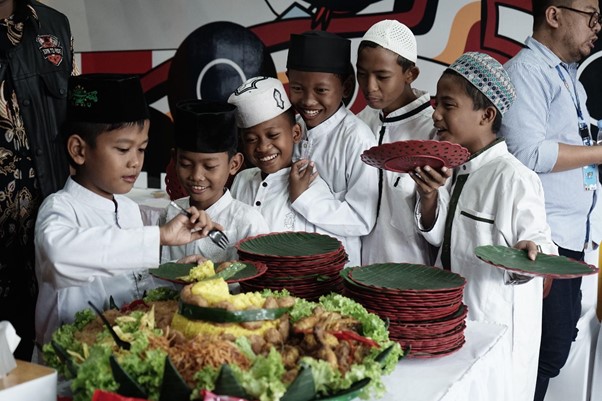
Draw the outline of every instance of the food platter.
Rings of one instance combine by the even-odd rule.
[[[524,250],[520,250],[509,247],[496,245],[488,245],[475,248],[475,253],[478,258],[489,264],[508,271],[535,276],[543,276],[558,279],[563,279],[574,278],[597,273],[599,269],[594,266],[562,256],[552,255],[541,253],[538,254],[535,261],[530,260]]]
[[[190,269],[196,266],[196,264],[186,264],[171,262],[160,264],[159,268],[149,269],[149,273],[155,277],[164,280],[178,284],[188,284],[190,283],[179,278],[188,275]],[[226,280],[229,284],[241,282],[259,277],[267,271],[267,266],[261,262],[239,261],[239,263],[243,263],[247,266],[239,271],[231,277]]]
[[[467,161],[470,155],[468,150],[460,145],[446,141],[426,140],[407,140],[388,143],[373,147],[363,152],[360,159],[365,163],[371,166],[387,170],[401,173],[405,173],[413,170],[417,167],[423,167],[427,165],[437,169],[443,167],[453,168],[462,164]]]

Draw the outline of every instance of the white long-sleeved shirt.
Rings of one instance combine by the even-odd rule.
[[[520,285],[506,285],[506,272],[482,261],[475,256],[474,249],[482,245],[498,245],[513,246],[521,240],[530,240],[541,246],[544,253],[557,254],[557,249],[551,239],[551,233],[546,218],[543,188],[538,176],[510,154],[504,141],[498,140],[491,146],[475,154],[464,164],[456,168],[451,193],[445,187],[439,190],[437,217],[432,229],[423,232],[428,241],[437,246],[449,241],[449,256],[451,271],[462,275],[467,281],[464,291],[464,301],[468,307],[468,318],[472,320],[491,321],[506,325],[508,329],[505,344],[511,368],[511,382],[508,386],[512,393],[511,400],[533,400],[538,362],[541,327],[542,297],[542,281],[539,277]],[[446,234],[445,225],[453,200],[457,196],[457,205],[453,213],[451,229]],[[437,265],[442,266],[441,256],[445,243],[440,250]],[[457,185],[466,178],[466,180],[458,195]],[[420,216],[417,212],[416,221],[420,227]]]
[[[375,226],[370,233],[362,238],[362,265],[377,263],[394,262],[416,263],[432,265],[436,254],[436,249],[425,240],[414,223],[414,210],[416,198],[415,183],[408,174],[382,170],[383,177],[380,208]],[[413,89],[417,99],[403,107],[383,117],[382,111],[367,107],[358,114],[359,118],[365,122],[372,130],[379,144],[389,143],[405,140],[429,140],[434,138],[436,134],[433,124],[432,117],[433,109],[430,104],[430,95],[426,92]],[[373,184],[378,186],[378,181]]]
[[[320,227],[338,236],[345,237],[346,251],[349,256],[348,266],[356,266],[361,264],[361,236],[367,235],[375,224],[378,189],[374,184],[378,179],[378,171],[362,162],[360,157],[364,150],[376,145],[376,141],[369,127],[342,105],[334,115],[309,131],[302,119],[297,119],[303,130],[303,140],[295,147],[294,158],[306,158],[314,162],[318,173],[328,185],[334,198],[323,197],[314,186],[309,188],[293,203],[293,208],[312,222],[320,221]]]
[[[271,232],[300,231],[322,233],[339,239],[343,245],[347,249],[346,237],[339,236],[321,228],[321,221],[310,222],[303,215],[296,211],[290,201],[289,190],[289,182],[290,168],[286,168],[262,178],[261,170],[257,168],[251,168],[240,172],[235,178],[231,189],[233,197],[257,209],[264,216]],[[309,184],[319,199],[333,197],[327,184],[319,176]]]
[[[165,262],[179,259],[185,256],[199,254],[215,262],[219,262],[238,259],[237,251],[234,246],[238,241],[248,237],[270,232],[264,218],[259,212],[248,205],[233,198],[229,190],[226,190],[219,200],[205,210],[213,222],[221,224],[229,241],[228,247],[224,250],[219,247],[209,238],[203,238],[181,246],[162,246],[161,262]],[[166,210],[166,221],[170,220],[181,212],[169,204]],[[190,198],[186,197],[176,200],[176,203],[186,210],[190,207]]]
[[[53,332],[63,323],[72,322],[76,312],[88,308],[88,300],[103,310],[108,307],[109,297],[113,297],[117,305],[124,304],[142,296],[145,289],[153,288],[158,285],[145,269],[159,266],[160,236],[158,226],[144,227],[138,205],[127,197],[114,194],[114,202],[102,197],[83,187],[69,177],[63,190],[49,196],[41,205],[36,223],[35,234],[36,274],[40,286],[36,309],[36,338],[39,343],[45,343],[49,341]]]

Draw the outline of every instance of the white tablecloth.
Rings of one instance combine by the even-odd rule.
[[[393,373],[382,379],[388,391],[380,400],[395,401],[463,401],[472,400],[507,401],[505,394],[503,378],[497,368],[497,363],[502,357],[499,345],[502,336],[506,330],[506,326],[488,323],[468,321],[465,333],[466,342],[462,348],[453,354],[439,358],[425,359],[402,359]]]
[[[139,205],[143,221],[145,225],[157,225],[161,215],[170,201],[169,196],[165,191],[154,188],[136,188],[134,187],[126,196],[135,201]]]

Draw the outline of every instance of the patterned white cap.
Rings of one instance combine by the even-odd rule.
[[[502,115],[510,108],[516,98],[516,92],[509,76],[501,64],[496,60],[487,54],[476,52],[467,52],[462,55],[448,67],[460,74],[489,99]]]
[[[228,103],[237,106],[236,116],[236,120],[238,128],[249,128],[271,119],[283,113],[291,107],[291,105],[281,81],[275,78],[265,77],[254,77],[249,79],[233,92],[228,99]]]
[[[415,63],[417,60],[417,45],[416,40],[412,32],[407,26],[400,22],[395,20],[383,20],[373,25],[365,33],[362,40],[375,43]]]

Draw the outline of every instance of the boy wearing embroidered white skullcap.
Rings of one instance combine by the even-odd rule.
[[[316,232],[317,228],[302,215],[294,210],[294,202],[290,201],[289,190],[289,179],[292,162],[294,145],[301,140],[301,128],[295,119],[295,112],[279,79],[267,77],[255,77],[248,80],[229,97],[228,102],[236,106],[236,120],[240,131],[245,155],[255,167],[241,171],[235,178],[231,190],[234,197],[242,202],[252,205],[262,213],[271,231],[303,231]],[[321,189],[320,193],[331,198],[330,190],[324,181],[312,172],[314,168],[309,168],[302,174],[307,174],[313,180],[310,185]]]
[[[357,70],[357,80],[368,106],[357,115],[370,126],[379,144],[394,142],[404,140],[422,140],[433,139],[435,134],[431,118],[433,110],[430,104],[430,96],[427,92],[411,88],[413,83],[419,75],[417,64],[417,42],[411,30],[401,22],[394,20],[383,20],[370,27],[363,37],[358,49]],[[426,264],[430,265],[434,261],[435,251],[418,232],[415,226],[406,222],[413,220],[413,210],[415,194],[414,183],[407,174],[379,170],[378,192],[378,215],[375,227],[370,234],[362,238],[362,264],[380,263],[394,261]]]
[[[509,394],[497,394],[504,400],[533,401],[538,364],[542,313],[543,284],[541,278],[519,276],[481,261],[475,254],[475,248],[487,245],[499,246],[498,250],[511,246],[526,251],[522,254],[525,261],[535,260],[540,245],[542,253],[557,254],[557,249],[551,238],[551,231],[547,223],[543,188],[538,175],[510,154],[504,140],[496,136],[502,121],[502,115],[511,107],[516,97],[514,86],[501,64],[490,56],[482,53],[470,52],[462,55],[446,69],[437,83],[436,104],[433,119],[440,140],[462,145],[470,151],[471,157],[463,164],[455,168],[453,184],[448,189],[440,186],[451,174],[451,169],[418,168],[410,174],[418,185],[419,204],[416,210],[416,222],[429,242],[441,248],[436,264],[466,278],[463,301],[468,306],[468,320],[495,322],[508,328],[500,341],[501,355],[499,371],[508,373],[503,390]]]

